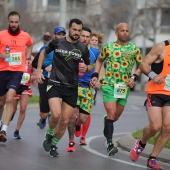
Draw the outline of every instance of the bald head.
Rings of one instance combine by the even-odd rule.
[[[117,37],[117,43],[123,45],[127,44],[128,42],[130,33],[128,24],[126,23],[120,23],[116,26],[116,30],[115,33]]]
[[[116,31],[117,31],[123,27],[127,27],[129,31],[129,27],[127,23],[119,23],[116,27]]]

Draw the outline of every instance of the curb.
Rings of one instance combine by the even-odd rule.
[[[130,151],[134,146],[136,141],[137,140],[133,138],[131,134],[127,134],[129,135],[126,135],[122,137],[118,140],[118,146],[124,150],[130,152]],[[157,160],[168,163],[170,163],[170,149],[164,148],[163,149],[159,155],[158,154]],[[149,157],[150,153],[151,154],[153,147],[153,145],[149,144],[147,144],[145,148],[141,154],[141,155],[145,157]]]

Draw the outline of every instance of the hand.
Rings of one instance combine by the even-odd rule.
[[[152,80],[157,84],[161,84],[166,80],[164,79],[168,76],[167,75],[163,76],[156,75],[158,76],[155,76]]]
[[[95,84],[96,85],[92,87],[96,90],[100,90],[102,85],[98,80]]]
[[[88,67],[87,65],[83,63],[79,63],[79,71],[82,72],[86,72]]]
[[[95,87],[96,82],[98,82],[97,77],[93,77],[90,82],[90,86],[93,87]]]
[[[127,85],[129,88],[133,88],[135,83],[133,78],[129,78],[131,79],[128,79]]]
[[[6,58],[10,57],[10,53],[7,53],[5,52],[0,54],[0,58]]]
[[[44,77],[43,74],[41,72],[37,72],[37,82],[41,84],[45,83],[42,81],[46,79]]]
[[[52,66],[50,66],[52,65],[48,66],[44,69],[48,72],[51,72]]]

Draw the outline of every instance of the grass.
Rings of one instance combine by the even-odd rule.
[[[137,131],[132,133],[132,136],[136,139],[141,139],[143,131],[144,130],[137,130]],[[159,131],[155,136],[149,139],[147,143],[152,144],[153,145],[159,133]],[[166,148],[170,149],[170,138],[169,140],[165,146],[163,147]]]
[[[39,96],[33,96],[29,99],[29,103],[38,103],[39,101]]]

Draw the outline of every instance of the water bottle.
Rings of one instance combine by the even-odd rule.
[[[7,44],[5,52],[8,53],[10,53],[10,49],[8,45]],[[4,59],[6,60],[4,61],[9,62],[10,60],[10,58],[8,57]]]
[[[79,69],[81,65],[82,66],[85,65],[83,60],[82,57],[79,63]],[[80,72],[80,70],[78,74],[80,77],[84,76],[84,72]]]

